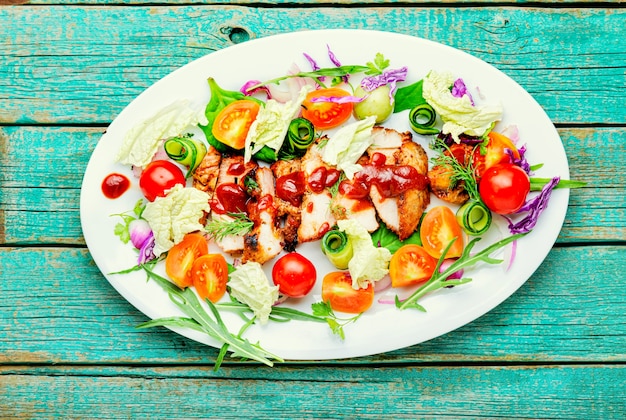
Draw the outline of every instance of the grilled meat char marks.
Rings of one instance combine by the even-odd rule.
[[[416,229],[424,211],[430,202],[427,174],[428,168],[428,157],[422,146],[413,142],[411,132],[401,133],[395,130],[379,127],[375,127],[373,135],[377,136],[374,145],[368,149],[369,160],[379,164],[378,160],[382,160],[381,155],[384,156],[384,165],[395,166],[407,166],[415,169],[418,177],[423,177],[423,182],[413,188],[408,189],[395,196],[385,197],[375,185],[370,188],[369,195],[380,220],[402,240],[408,238]]]
[[[277,217],[277,207],[275,203],[275,183],[274,176],[270,168],[264,167],[259,167],[250,176],[254,175],[255,187],[250,190],[252,199],[248,203],[247,208],[249,217],[254,223],[252,230],[244,235],[244,241],[242,262],[253,261],[262,264],[272,259],[282,251],[283,247],[283,236],[281,232],[278,228]]]
[[[336,220],[331,210],[332,195],[326,183],[328,171],[338,171],[322,161],[322,150],[318,143],[314,143],[307,151],[301,161],[301,169],[304,175],[305,183],[305,191],[302,198],[301,211],[301,223],[298,229],[298,242],[300,243],[313,241],[321,239],[325,233],[335,225]]]
[[[340,179],[341,172],[322,161],[323,138],[312,144],[302,158],[275,162],[269,167],[250,162],[244,163],[242,156],[226,156],[219,158],[219,153],[208,155],[200,166],[194,180],[194,187],[212,193],[212,218],[224,221],[234,220],[228,214],[237,200],[236,191],[245,192],[245,201],[242,209],[253,223],[253,227],[245,236],[229,235],[216,241],[224,252],[241,255],[244,262],[253,261],[263,264],[278,255],[282,250],[293,251],[297,244],[318,240],[341,219],[355,219],[370,232],[375,231],[382,222],[403,240],[414,232],[424,211],[430,200],[428,178],[428,158],[423,148],[412,140],[412,134],[375,126],[372,132],[374,143],[358,162],[364,169],[356,173],[353,180]],[[343,186],[373,177],[380,180],[379,184],[369,183],[361,196],[356,196]],[[392,177],[400,176],[402,186],[389,186],[386,178],[390,173]],[[389,188],[398,190],[389,194]]]
[[[232,213],[245,212],[247,205],[247,200],[245,180],[250,173],[258,168],[258,164],[254,162],[244,163],[244,156],[227,156],[222,158],[216,188],[211,201],[212,213],[212,219],[224,222],[231,222],[235,220],[227,213]],[[216,243],[224,252],[232,254],[237,254],[242,252],[244,248],[244,240],[243,236],[235,235],[227,235],[222,238],[216,238]]]
[[[301,171],[301,159],[294,159],[290,160],[278,160],[271,165],[271,169],[276,179],[276,189],[281,191],[276,196],[275,202],[277,209],[277,215],[279,223],[279,227],[283,235],[284,249],[289,252],[294,251],[298,243],[298,229],[301,223],[301,216],[300,211],[302,198],[299,190],[304,187],[304,175]]]

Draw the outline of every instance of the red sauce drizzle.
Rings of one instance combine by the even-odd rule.
[[[376,186],[382,196],[387,198],[397,196],[410,189],[425,189],[428,184],[428,180],[426,176],[419,173],[414,167],[406,165],[401,166],[389,165],[364,165],[362,170],[355,174],[353,181],[344,180],[339,187],[340,192],[350,198],[359,199],[367,196],[371,186]]]
[[[295,206],[300,206],[305,189],[305,185],[304,174],[299,171],[279,177],[276,181],[276,195],[283,200],[286,201]]]
[[[375,166],[381,166],[385,165],[386,161],[386,156],[382,153],[378,152],[374,152],[371,158],[371,164]]]
[[[212,210],[219,214],[245,212],[247,208],[247,202],[249,198],[243,188],[236,184],[232,183],[225,183],[220,185],[216,188],[215,197],[210,203]]]
[[[129,189],[130,185],[130,180],[125,176],[117,173],[113,173],[106,176],[101,185],[102,191],[105,196],[110,199],[115,199],[119,197],[123,194]]]
[[[227,174],[231,176],[238,176],[243,174],[245,170],[245,166],[244,164],[239,162],[235,162],[230,165],[227,171]]]

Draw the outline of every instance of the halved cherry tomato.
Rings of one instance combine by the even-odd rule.
[[[512,163],[513,161],[511,155],[516,159],[520,158],[519,151],[510,139],[502,134],[493,131],[488,134],[489,140],[485,149],[484,147],[485,155],[481,154],[481,147],[476,147],[474,151],[473,160],[474,173],[477,179],[481,178],[486,170],[495,165],[502,163]],[[507,149],[510,150],[511,154],[507,153]]]
[[[279,258],[274,265],[272,271],[272,277],[274,284],[278,286],[280,293],[293,298],[299,298],[304,296],[310,292],[316,281],[317,275],[315,267],[312,262],[300,254],[295,252],[291,252]]]
[[[203,299],[208,299],[214,303],[220,300],[225,293],[228,279],[228,267],[225,258],[220,254],[207,254],[196,258],[192,265],[191,272],[192,283],[198,294]]]
[[[498,214],[510,214],[516,212],[524,205],[527,196],[530,190],[530,182],[528,174],[519,166],[512,164],[500,164],[487,169],[482,178],[479,184],[479,193],[482,200],[489,209]]]
[[[208,253],[208,245],[205,237],[198,233],[190,233],[185,235],[182,241],[175,245],[168,251],[165,263],[165,269],[167,274],[179,287],[184,288],[192,285],[191,269],[194,262],[197,258]]]
[[[421,246],[413,244],[408,244],[400,247],[392,257],[390,263],[389,270],[389,274],[391,278],[392,287],[402,287],[421,283],[431,278],[438,261],[434,258]]]
[[[155,160],[148,164],[141,174],[139,182],[140,188],[147,199],[152,202],[158,197],[164,197],[166,191],[178,184],[185,184],[185,177],[181,169],[175,163],[165,160]]]
[[[434,258],[440,258],[444,250],[452,240],[456,239],[446,254],[446,258],[455,258],[461,256],[464,246],[464,241],[461,228],[452,210],[446,206],[438,206],[428,210],[422,220],[420,230],[420,236],[424,249]]]
[[[330,272],[324,278],[322,284],[322,300],[329,303],[332,309],[337,311],[349,313],[362,313],[371,307],[374,299],[374,289],[372,284],[369,284],[367,288],[354,289],[352,286],[352,278],[348,272]]]
[[[251,125],[255,120],[260,109],[260,105],[254,101],[242,99],[232,102],[219,112],[213,123],[212,129],[212,133],[215,138],[228,146],[237,150],[243,149],[245,145],[245,140]]]
[[[327,129],[339,126],[350,118],[353,110],[353,103],[339,103],[328,101],[315,101],[315,98],[322,98],[343,97],[351,95],[346,91],[336,87],[330,88],[322,88],[309,92],[302,104],[302,116],[311,122],[317,129]]]

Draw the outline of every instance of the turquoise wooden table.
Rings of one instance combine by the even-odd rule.
[[[159,418],[204,417],[229,418],[552,418],[605,419],[626,417],[626,197],[624,161],[626,146],[626,10],[621,2],[562,1],[548,4],[519,1],[396,2],[392,0],[267,2],[225,1],[61,0],[3,0],[0,9],[0,336],[0,418],[89,417]],[[548,257],[524,286],[497,308],[456,331],[424,343],[385,354],[344,360],[288,362],[269,368],[255,363],[227,360],[216,373],[212,368],[219,352],[164,329],[136,330],[147,319],[111,287],[94,263],[82,237],[79,214],[80,183],[90,155],[106,127],[132,99],[163,76],[194,59],[241,42],[280,33],[319,28],[374,29],[418,36],[455,47],[489,62],[516,80],[538,100],[558,129],[568,157],[572,178],[590,182],[586,187],[572,191],[564,226]]]

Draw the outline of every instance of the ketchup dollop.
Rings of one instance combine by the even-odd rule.
[[[294,206],[300,206],[305,189],[305,180],[304,175],[300,170],[289,174],[278,177],[276,181],[276,195],[281,199],[288,202]]]
[[[111,199],[115,199],[119,197],[125,193],[129,189],[130,185],[130,180],[125,176],[121,174],[117,173],[111,173],[105,177],[101,185],[102,192],[107,198]]]
[[[217,186],[215,193],[215,197],[210,203],[212,210],[219,214],[246,212],[247,204],[249,197],[242,187],[234,183],[225,183]]]

